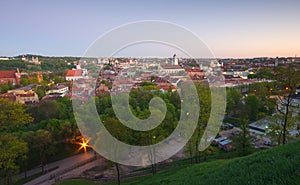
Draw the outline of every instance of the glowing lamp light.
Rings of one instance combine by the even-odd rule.
[[[82,138],[82,142],[80,142],[76,143],[80,145],[80,146],[78,150],[79,152],[82,148],[83,149],[85,153],[87,151],[87,147],[90,147],[88,143],[89,141],[90,140],[85,140],[83,136]]]
[[[87,145],[87,143],[82,143],[81,145],[84,147],[88,146]]]

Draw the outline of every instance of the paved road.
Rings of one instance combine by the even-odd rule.
[[[51,185],[55,183],[55,181],[58,181],[74,177],[80,177],[82,173],[86,170],[94,167],[97,166],[105,165],[105,160],[102,156],[98,156],[97,160],[92,161],[74,168],[72,167],[77,166],[77,165],[90,159],[94,158],[94,153],[95,152],[92,151],[76,155],[47,165],[46,169],[51,169],[57,167],[59,167],[58,168],[48,173],[44,174],[44,175],[25,184],[26,185]],[[143,157],[139,155],[143,155],[140,153],[136,153],[131,156],[128,158],[133,160],[137,157],[144,158],[144,157],[148,159],[149,156],[147,155]],[[41,170],[42,169],[38,168],[32,170],[28,172],[28,176],[35,174],[41,171]],[[174,140],[170,141],[170,143],[175,147],[178,143],[179,145],[180,141]],[[64,171],[63,175],[61,173],[54,178],[49,178],[52,177],[59,172],[63,171],[64,170],[70,170],[68,171]],[[24,173],[19,175],[20,176],[24,177]],[[72,170],[68,169],[72,168]],[[182,157],[181,154],[180,157]]]
[[[26,185],[46,184],[48,184],[44,182],[49,179],[51,175],[53,175],[63,170],[65,170],[77,164],[85,161],[89,159],[94,157],[94,153],[95,152],[91,151],[89,152],[88,152],[80,154],[52,163],[48,164],[45,168],[45,170],[54,169],[52,168],[58,167],[58,168],[37,178],[25,184]],[[27,175],[30,176],[37,173],[41,172],[41,168],[37,168],[27,172]],[[24,177],[25,175],[24,173],[17,175],[20,177]]]
[[[63,174],[56,179],[52,179],[47,181],[48,182],[43,183],[43,185],[51,185],[58,181],[59,182],[60,182],[65,179],[71,179],[75,177],[78,178],[78,177],[82,177],[83,172],[87,170],[97,166],[98,167],[102,166],[104,169],[105,163],[106,160],[103,157],[99,156],[98,155],[97,160],[95,160],[79,167],[74,169],[73,170]]]

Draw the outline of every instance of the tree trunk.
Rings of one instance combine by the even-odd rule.
[[[153,148],[153,166],[154,174],[156,174],[156,159],[155,152],[155,148]]]
[[[154,158],[154,154],[155,156],[154,151],[150,150],[149,153],[151,165],[151,171],[153,176],[155,173]],[[152,145],[152,135],[149,131],[148,134],[148,145]]]
[[[198,141],[196,141],[195,146],[195,163],[199,163],[201,161],[198,161],[199,157],[198,159],[199,154],[198,149]]]
[[[44,173],[44,167],[43,163],[41,164],[42,168],[42,173]]]
[[[28,164],[27,160],[29,159],[26,159],[25,166],[25,180],[27,177],[27,169]]]
[[[8,172],[8,185],[12,184],[12,173],[10,172]]]
[[[201,130],[199,125],[198,130],[195,146],[195,152],[196,156],[195,157],[196,163],[200,163],[201,160],[200,157],[199,145],[201,137]]]
[[[277,143],[278,141],[278,146],[282,145],[281,144],[282,137],[281,139],[282,133],[280,133],[278,137]]]
[[[44,171],[44,167],[43,160],[43,155],[42,148],[40,148],[40,162],[42,173],[43,175]]]
[[[191,162],[190,160],[191,164],[193,164],[193,155],[192,148],[192,144],[193,143],[189,142],[189,151]]]
[[[283,139],[282,143],[285,144],[286,144],[286,138],[287,124],[288,120],[289,106],[289,99],[288,102],[286,106],[286,110],[284,119],[283,132]]]
[[[245,155],[246,153],[246,127],[244,124],[243,128],[243,132],[242,145],[242,155]]]
[[[115,163],[117,172],[117,176],[118,184],[119,185],[121,184],[120,180],[120,176],[119,165],[118,163]]]
[[[207,152],[208,151],[204,150],[204,161],[208,160],[207,159]]]

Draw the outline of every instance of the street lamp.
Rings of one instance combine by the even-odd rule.
[[[90,140],[85,140],[83,136],[82,138],[82,141],[81,142],[77,142],[77,144],[81,145],[80,146],[78,150],[79,152],[82,148],[83,149],[85,153],[87,151],[87,147],[90,147],[88,143],[89,141]]]
[[[152,166],[153,170],[153,174],[156,174],[156,153],[155,148],[153,145],[153,162]],[[155,144],[155,142],[156,136],[154,135],[152,136],[153,140],[154,145]]]

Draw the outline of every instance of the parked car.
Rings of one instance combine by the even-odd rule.
[[[229,129],[233,129],[235,127],[233,125],[229,123],[225,123],[225,126],[226,124]]]
[[[233,123],[231,124],[235,127],[238,127],[239,126],[238,123]]]
[[[234,131],[230,134],[234,135],[238,135],[239,133],[239,131]]]

